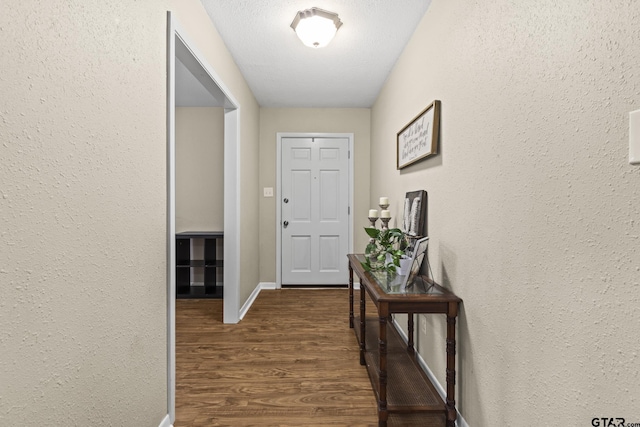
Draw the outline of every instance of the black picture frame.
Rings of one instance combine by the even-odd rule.
[[[428,202],[428,193],[424,190],[406,192],[404,203],[404,214],[402,220],[402,226],[401,228],[407,237],[413,239],[428,236],[427,218]]]

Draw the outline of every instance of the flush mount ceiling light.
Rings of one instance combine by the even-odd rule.
[[[338,16],[338,14],[314,7],[313,8],[297,12],[291,26],[303,43],[307,46],[314,48],[320,48],[325,46],[331,41],[342,24]]]

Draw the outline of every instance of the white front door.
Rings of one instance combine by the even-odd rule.
[[[281,261],[282,285],[303,285],[346,284],[348,280],[346,257],[349,247],[349,139],[344,137],[337,138],[321,137],[283,137],[281,145]]]

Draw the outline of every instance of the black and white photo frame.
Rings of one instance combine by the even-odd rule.
[[[428,237],[424,237],[417,240],[411,259],[411,264],[408,272],[403,281],[402,286],[404,288],[410,287],[413,283],[415,279],[420,273],[424,259],[427,255],[427,251],[428,247],[429,239]]]
[[[427,216],[428,196],[426,190],[419,190],[417,191],[407,192],[404,201],[404,210],[402,224],[402,230],[408,238],[418,238],[427,236]]]

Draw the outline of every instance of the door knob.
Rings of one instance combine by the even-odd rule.
[[[288,197],[287,199],[286,197],[283,201],[285,202],[283,203],[288,203],[289,201]]]
[[[288,221],[284,221],[283,225],[285,229],[289,224],[289,223]]]

